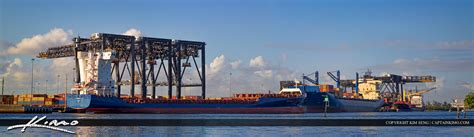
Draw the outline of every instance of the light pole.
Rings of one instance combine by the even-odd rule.
[[[4,84],[5,80],[3,75],[2,80],[2,93],[1,91],[2,94],[0,95],[4,95]]]
[[[46,80],[46,82],[45,87],[46,85],[45,93],[49,92],[48,91],[48,83],[49,85],[48,80]]]
[[[68,91],[67,85],[68,87],[67,82],[68,84],[67,80],[68,82],[68,76],[66,72],[65,77],[65,96],[67,93],[67,89]]]
[[[35,93],[37,93],[37,94],[41,92],[40,89],[41,89],[41,85],[40,82],[37,82],[37,87],[39,87],[34,89],[36,90]]]
[[[31,104],[32,102],[33,93],[34,83],[34,63],[35,59],[33,58],[32,57],[32,61],[31,76],[31,86],[30,95],[31,93],[30,100],[30,105],[33,105]]]

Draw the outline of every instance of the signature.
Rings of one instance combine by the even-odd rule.
[[[79,122],[76,120],[74,120],[70,122],[54,120],[50,121],[44,121],[44,123],[42,124],[37,124],[41,121],[47,117],[45,116],[38,118],[38,116],[34,116],[27,124],[23,124],[10,126],[6,129],[9,130],[18,128],[22,128],[21,131],[21,132],[25,132],[27,128],[31,127],[32,128],[42,128],[59,131],[69,133],[75,134],[75,132],[60,128],[57,126],[69,126],[67,125],[73,126],[77,125]]]

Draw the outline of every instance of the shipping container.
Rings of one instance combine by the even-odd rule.
[[[45,104],[47,106],[52,106],[53,104],[53,102],[51,101],[45,101],[44,105]]]
[[[343,97],[350,97],[351,95],[351,93],[343,93]]]
[[[320,92],[320,86],[298,86],[299,89],[304,92],[304,91],[309,92]],[[295,86],[288,86],[288,88],[295,88]]]
[[[31,101],[31,104],[34,105],[40,106],[44,105],[44,101]]]
[[[22,94],[18,96],[21,98],[27,98],[32,97],[31,94]]]
[[[17,104],[22,105],[30,105],[32,103],[28,101],[28,102],[19,101],[18,103],[17,101]]]
[[[46,106],[50,106],[54,104],[53,103],[54,98],[46,98],[45,100],[45,104]],[[53,95],[53,97],[54,97],[54,96]]]
[[[183,96],[183,99],[194,100],[202,99],[202,97],[200,96]]]
[[[30,102],[32,98],[30,97],[19,97],[17,101],[20,102]]]
[[[43,101],[44,102],[45,101],[45,97],[34,97],[33,96],[32,101]]]
[[[13,104],[14,98],[14,96],[12,95],[0,95],[1,102],[0,103],[1,104]]]
[[[233,98],[231,97],[223,97],[220,99],[225,100],[233,100]]]
[[[46,94],[33,94],[33,97],[41,97],[45,98],[49,96]]]
[[[63,100],[53,100],[53,104],[56,105],[61,105],[65,104],[65,101]]]

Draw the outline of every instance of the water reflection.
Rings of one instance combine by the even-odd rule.
[[[13,136],[329,136],[345,136],[349,135],[356,136],[410,136],[424,134],[428,136],[432,135],[441,136],[447,135],[452,136],[472,136],[474,133],[474,127],[344,127],[340,126],[334,127],[299,127],[277,126],[263,127],[241,126],[185,126],[181,127],[171,126],[163,126],[159,127],[147,126],[136,126],[132,127],[116,126],[104,126],[98,127],[90,126],[88,127],[63,127],[66,129],[77,132],[75,135],[46,129],[30,128],[24,133],[21,133],[19,129],[7,131],[5,127],[0,127],[0,137]],[[185,119],[207,119],[211,118],[226,119],[237,119],[241,118],[246,119],[259,119],[272,118],[276,119],[280,118],[289,119],[380,119],[388,118],[395,119],[414,119],[418,118],[423,119],[452,119],[456,118],[456,112],[405,112],[401,113],[393,112],[384,112],[382,113],[329,113],[328,117],[324,117],[322,113],[304,114],[287,114],[283,115],[275,114],[217,114],[182,114],[178,115],[166,114],[90,114],[64,113],[40,114],[0,114],[0,119],[30,119],[35,116],[42,116],[46,115],[49,119],[79,119],[96,119],[174,119],[178,118]],[[469,112],[468,118],[472,118],[474,112]]]

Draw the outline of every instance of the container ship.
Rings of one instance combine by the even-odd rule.
[[[154,99],[146,96],[139,97],[135,97],[133,93],[131,98],[120,98],[115,91],[115,82],[111,76],[111,60],[113,60],[114,52],[77,52],[77,63],[79,70],[79,76],[82,81],[74,85],[71,90],[72,94],[68,94],[66,98],[66,105],[74,111],[79,112],[110,113],[170,113],[174,114],[185,113],[303,113],[303,109],[298,106],[304,98],[299,96],[272,94],[256,94],[249,96],[230,97],[223,99],[204,99],[200,98],[192,99],[183,99],[179,98],[175,99],[171,97]]]
[[[332,85],[324,84],[320,84],[312,86],[306,85],[298,84],[298,82],[293,82],[294,86],[282,86],[282,91],[287,91],[292,90],[304,94],[305,98],[301,104],[305,112],[309,113],[332,112],[374,112],[378,111],[384,104],[384,100],[376,98],[372,99],[365,99],[360,95],[356,93],[341,93],[338,88],[334,88]]]
[[[249,113],[253,114],[260,113],[303,113],[303,108],[297,106],[304,99],[300,96],[292,96],[273,94],[237,94],[240,95],[252,95],[256,98],[242,98],[238,97],[223,99],[184,99],[180,100],[172,99],[147,99],[143,100],[137,99],[123,99],[111,96],[110,97],[91,94],[69,94],[67,97],[67,106],[75,111],[80,112],[109,113],[169,113],[173,114],[206,113],[222,113],[226,114],[231,113]]]
[[[303,113],[302,108],[297,105],[304,99],[300,96],[295,96],[272,94],[265,95],[260,94],[253,98],[246,98],[232,97],[225,99],[210,99],[205,97],[205,42],[182,40],[157,38],[151,37],[137,37],[125,35],[98,33],[93,33],[90,38],[83,38],[77,37],[73,39],[73,44],[49,48],[44,52],[39,52],[38,58],[51,58],[74,57],[75,68],[74,83],[70,93],[66,97],[66,103],[67,107],[76,111],[103,113]],[[181,87],[201,86],[202,90],[202,99],[181,99]],[[199,77],[199,83],[185,85],[182,80],[187,68],[191,68],[196,69]],[[155,90],[157,86],[168,86],[168,95],[166,99],[156,99]],[[130,94],[131,98],[121,98],[121,86],[130,86]],[[136,97],[134,93],[135,85],[141,85],[141,97]],[[147,97],[147,85],[153,88],[153,95],[151,98]],[[171,94],[172,90],[172,86],[176,86],[176,91],[177,99],[173,99]],[[161,71],[165,71],[166,82],[159,82],[156,80],[163,80],[165,77],[158,77]],[[122,79],[126,70],[129,75],[125,78],[130,78],[130,80]],[[200,58],[201,62],[199,67],[195,58]]]
[[[327,112],[377,112],[384,103],[385,102],[383,100],[379,100],[361,99],[356,98],[338,97],[331,93],[323,92],[307,92],[307,97],[304,101],[303,105],[305,108],[305,112],[324,112],[325,110],[325,104],[326,106],[325,98],[328,98],[328,103]]]

